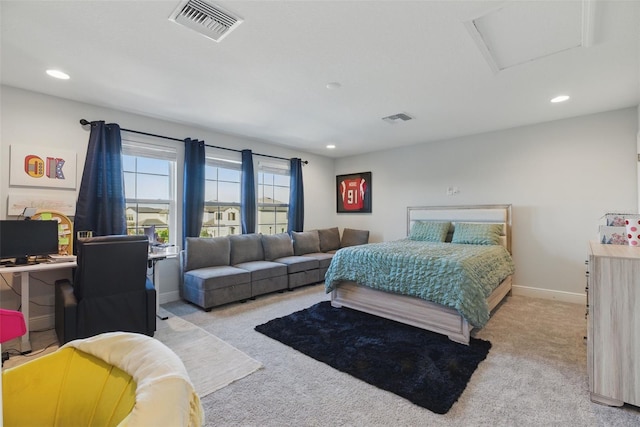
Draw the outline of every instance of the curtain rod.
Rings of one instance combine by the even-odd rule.
[[[180,142],[184,142],[184,140],[176,138],[155,134],[139,131],[122,128],[121,127],[121,131],[123,131],[154,137]],[[240,150],[224,147],[217,146],[213,145],[205,144],[206,147],[214,148],[219,149],[237,152],[243,152]],[[251,154],[263,157],[278,159],[283,160],[290,160],[290,159],[277,156],[255,153]],[[92,124],[85,119],[80,119],[79,123],[83,126]],[[306,165],[310,162],[303,160],[301,162]]]

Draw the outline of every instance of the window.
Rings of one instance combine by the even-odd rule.
[[[124,171],[127,229],[128,234],[144,234],[149,227],[154,226],[159,242],[176,244],[176,238],[174,230],[177,226],[176,221],[176,161],[177,155],[174,147],[155,145],[123,138],[123,167]]]
[[[258,167],[258,198],[257,202],[258,210],[258,228],[257,232],[264,234],[276,234],[286,232],[288,224],[288,207],[290,188],[290,174],[288,162],[284,161],[280,162],[274,160],[267,162],[259,162]]]
[[[228,153],[223,150],[217,150],[206,146],[205,187],[205,201],[203,223],[200,235],[204,237],[213,237],[240,234],[241,165],[240,154],[235,152]]]

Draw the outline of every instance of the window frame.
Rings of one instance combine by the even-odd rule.
[[[159,141],[155,138],[152,139],[136,136],[122,134],[122,156],[138,157],[169,161],[168,182],[169,199],[159,199],[137,198],[127,197],[126,182],[125,185],[125,209],[128,209],[131,204],[136,205],[137,221],[139,221],[139,214],[138,210],[140,205],[168,205],[168,211],[167,229],[169,238],[168,244],[176,245],[181,239],[182,231],[178,229],[178,217],[180,214],[178,211],[178,164],[179,160],[178,153],[175,143],[171,143]],[[136,234],[144,234],[144,226],[135,224],[133,229]],[[132,229],[127,223],[127,234]],[[135,175],[141,174],[137,170],[137,165]],[[128,214],[124,212],[128,222]],[[152,175],[154,174],[142,173],[144,175]],[[125,171],[127,174],[132,172]]]
[[[205,194],[203,218],[200,234],[200,236],[205,236],[216,237],[235,234],[240,234],[242,213],[241,208],[241,189],[242,171],[241,154],[233,150],[224,150],[211,147],[205,147],[205,168],[211,167],[235,171],[239,172],[237,181],[220,180],[219,174],[215,179],[207,179],[207,173],[205,170]],[[220,183],[233,183],[238,185],[237,202],[220,200]],[[207,184],[215,181],[217,186],[216,191],[217,201],[206,201]],[[233,209],[237,209],[234,219],[228,219],[230,215],[229,209]],[[212,220],[213,224],[205,225]],[[219,223],[227,221],[224,225]]]
[[[288,230],[288,216],[290,193],[290,163],[286,160],[277,160],[271,158],[267,161],[261,159],[258,163],[256,180],[257,182],[256,189],[257,193],[256,198],[257,212],[257,232],[264,234],[279,234]],[[282,201],[272,198],[270,199],[281,203],[265,203],[264,185],[264,174],[278,175],[286,177],[286,185],[277,185],[275,180],[269,185],[274,187],[274,198],[275,196],[275,188],[287,188],[287,201]],[[261,222],[261,216],[260,212],[269,209],[274,209],[274,223]],[[284,212],[284,223],[278,221],[278,211]]]

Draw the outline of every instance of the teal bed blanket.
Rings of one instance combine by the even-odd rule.
[[[351,281],[375,289],[417,297],[455,309],[474,327],[483,327],[489,319],[489,309],[486,299],[501,282],[515,271],[514,263],[508,251],[501,245],[477,245],[403,240],[363,245],[344,248],[335,253],[325,277],[325,289],[328,294],[342,281]]]

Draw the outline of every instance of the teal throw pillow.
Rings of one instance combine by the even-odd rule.
[[[451,243],[487,245],[499,245],[503,227],[503,224],[471,223],[456,223]]]
[[[410,240],[434,242],[444,242],[446,238],[450,226],[450,222],[434,221],[415,221],[411,228],[409,236]]]

